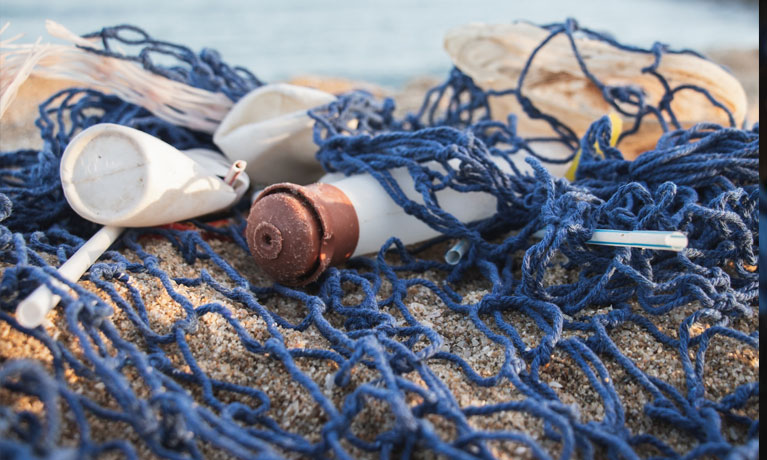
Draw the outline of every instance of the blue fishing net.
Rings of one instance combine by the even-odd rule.
[[[302,290],[269,283],[224,257],[211,238],[226,241],[246,257],[244,202],[228,214],[225,226],[194,220],[192,229],[158,228],[128,230],[87,274],[91,289],[62,280],[54,270],[98,228],[70,211],[60,189],[58,162],[67,143],[80,130],[103,121],[127,125],[155,135],[181,149],[214,146],[209,135],[166,123],[142,108],[90,89],[68,89],[43,102],[37,122],[44,148],[3,153],[0,157],[0,258],[4,267],[0,284],[0,323],[46,348],[52,360],[6,359],[0,366],[0,452],[3,458],[83,458],[115,450],[132,459],[147,451],[166,458],[202,458],[209,447],[240,458],[298,456],[351,458],[364,454],[406,458],[431,453],[454,458],[495,458],[499,442],[525,447],[526,456],[570,458],[757,458],[759,421],[741,409],[758,402],[759,381],[734,384],[722,396],[712,397],[705,362],[711,344],[722,337],[758,352],[758,332],[743,332],[741,319],[755,317],[759,293],[757,249],[759,242],[758,128],[702,124],[682,130],[670,105],[676,91],[705,89],[671,87],[657,67],[669,48],[659,44],[647,49],[628,47],[570,21],[544,26],[552,35],[585,35],[620,48],[656,56],[646,72],[666,83],[667,96],[654,106],[636,87],[604,87],[573,48],[585,72],[614,108],[637,120],[622,136],[630,136],[645,117],[656,117],[667,130],[652,150],[629,162],[610,142],[612,126],[606,117],[595,122],[580,140],[564,121],[538,110],[520,85],[505,91],[483,91],[456,68],[444,83],[427,92],[421,110],[398,119],[393,101],[354,91],[314,111],[317,157],[327,171],[371,174],[403,209],[440,232],[443,238],[411,248],[392,238],[373,257],[359,257],[326,272],[316,283]],[[312,437],[295,431],[271,408],[269,388],[211,377],[199,363],[191,345],[205,316],[215,316],[235,334],[245,353],[279,362],[286,372],[277,376],[308,393],[319,409]],[[134,26],[116,26],[88,36],[103,38],[104,49],[90,51],[136,62],[159,75],[237,99],[262,83],[248,71],[227,66],[209,49],[197,54],[184,47],[156,40]],[[548,121],[556,134],[550,140],[582,151],[575,182],[554,178],[545,169],[546,159],[517,134],[513,114],[504,123],[491,119],[490,99],[515,96],[529,116]],[[443,333],[414,312],[413,290],[430,293],[438,317],[458,319],[465,328],[473,328],[503,350],[501,362],[493,375],[481,375],[467,357],[451,350]],[[595,228],[683,231],[690,247],[678,252],[586,245]],[[635,325],[680,360],[681,385],[647,371],[616,340],[617,331]],[[13,317],[15,306],[42,282],[60,295],[61,327],[69,339],[20,326]],[[588,420],[542,376],[557,355],[581,371],[569,377],[596,393],[602,416]],[[498,198],[497,213],[474,224],[461,222],[440,207],[437,192],[449,188],[463,192],[483,191]],[[643,413],[662,430],[679,430],[690,438],[688,450],[679,451],[655,431],[630,429],[620,385],[634,385],[649,396]],[[518,399],[465,404],[435,367],[446,364],[474,388],[515,389]],[[182,317],[163,328],[151,320],[152,298],[140,294],[137,280],[151,280],[183,310]],[[173,276],[147,242],[165,240],[189,266],[203,260],[211,267],[189,276]],[[544,425],[540,436],[509,427],[487,428],[477,420],[518,412]],[[355,421],[375,408],[389,417],[373,436],[363,436],[354,430]],[[468,241],[468,251],[456,266],[445,263],[433,249],[458,239]],[[511,162],[527,151],[533,174],[504,173],[493,159]],[[390,171],[405,167],[422,200],[408,198]],[[332,379],[318,383],[302,364],[308,361],[333,365]],[[230,302],[204,302],[188,294],[187,287],[211,289]],[[227,305],[237,304],[262,321],[263,330],[255,331]],[[293,346],[285,337],[315,333],[323,338],[309,346]],[[294,321],[275,306],[286,300],[306,314]],[[108,404],[72,383],[72,377],[100,388]],[[119,422],[125,431],[94,436],[100,424]],[[659,320],[684,312],[674,331],[658,326]],[[14,402],[23,397],[38,401],[38,411],[19,409]],[[487,287],[480,299],[466,293],[470,282]],[[115,51],[114,42],[140,48],[136,53]],[[533,325],[535,340],[509,313]],[[68,293],[51,284],[55,277],[75,291]],[[342,388],[343,399],[328,395],[326,388]],[[734,428],[744,433],[737,441],[729,434]],[[114,323],[116,310],[129,322]],[[565,269],[566,277],[552,278],[551,273]],[[531,236],[543,228],[542,240]]]

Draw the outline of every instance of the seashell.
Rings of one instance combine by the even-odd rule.
[[[558,34],[542,47],[534,58],[520,90],[541,112],[552,115],[568,126],[581,138],[592,122],[615,109],[605,100],[601,91],[584,73],[578,63],[567,35]],[[533,51],[550,35],[551,31],[526,23],[519,22],[510,24],[489,24],[473,23],[452,29],[445,35],[444,46],[456,67],[469,76],[484,90],[505,90],[517,87],[521,72]],[[588,69],[602,83],[609,86],[631,86],[641,88],[649,105],[657,106],[666,91],[657,77],[641,70],[653,64],[654,54],[620,49],[605,42],[583,36],[576,36],[575,42]],[[691,54],[663,53],[657,72],[666,78],[671,88],[687,85],[695,85],[706,89],[732,113],[736,126],[741,126],[745,119],[747,104],[745,91],[737,79],[717,64]],[[731,123],[726,112],[712,104],[705,95],[690,89],[684,89],[675,93],[670,106],[683,128],[702,122],[712,122],[727,126]],[[504,122],[509,113],[517,114],[519,133],[526,137],[556,135],[547,122],[530,118],[524,113],[514,94],[489,98],[493,118]],[[621,140],[619,147],[625,157],[632,159],[641,153],[654,147],[663,131],[661,123],[652,114],[644,117],[638,132]],[[635,117],[620,114],[627,131],[634,125]],[[631,114],[636,112],[635,105],[620,107]]]

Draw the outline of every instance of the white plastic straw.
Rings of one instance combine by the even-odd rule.
[[[677,231],[626,231],[606,229],[598,229],[593,232],[592,238],[585,243],[589,244],[615,246],[626,246],[639,248],[674,251],[679,252],[688,246],[688,240],[685,234]]]
[[[77,281],[82,275],[120,235],[125,227],[105,226],[95,234],[62,265],[57,269],[62,277],[73,282]],[[16,319],[20,325],[29,328],[34,328],[42,323],[46,315],[59,301],[60,297],[53,294],[46,285],[42,285],[18,305],[16,312]],[[65,288],[64,284],[54,280],[54,282],[58,287]]]
[[[238,160],[233,163],[225,176],[222,180],[228,185],[233,185],[238,176],[245,170],[247,163],[242,160]]]
[[[680,251],[687,247],[688,240],[685,234],[677,231],[626,231],[607,229],[595,229],[590,240],[585,242],[589,244],[613,246],[622,246],[661,250]],[[448,264],[455,265],[460,261],[469,244],[468,240],[462,239],[449,249],[445,254],[445,260]],[[541,239],[544,235],[544,230],[536,231],[532,236]]]
[[[688,240],[685,234],[678,231],[628,231],[609,229],[595,229],[590,240],[586,241],[587,244],[614,246],[623,246],[640,248],[661,250],[680,251],[687,247]],[[540,230],[531,236],[541,239],[546,231]]]
[[[461,239],[445,253],[445,260],[448,264],[452,265],[456,265],[462,258],[465,252],[469,246],[469,240],[465,239]]]

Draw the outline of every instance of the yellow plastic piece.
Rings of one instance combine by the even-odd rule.
[[[614,147],[617,143],[619,137],[622,131],[622,119],[614,112],[607,115],[611,124],[611,132],[610,145]],[[575,174],[580,160],[581,152],[580,148],[576,153],[570,167],[564,177],[572,182],[575,178]],[[596,141],[594,145],[596,152],[602,156],[604,155]]]

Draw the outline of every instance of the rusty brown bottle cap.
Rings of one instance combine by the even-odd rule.
[[[347,196],[338,188],[329,184],[319,183],[303,186],[290,183],[280,183],[269,186],[261,192],[251,207],[245,234],[251,253],[260,267],[275,280],[285,285],[300,286],[314,281],[331,265],[339,264],[347,260],[353,253],[358,241],[359,227],[356,211]]]

